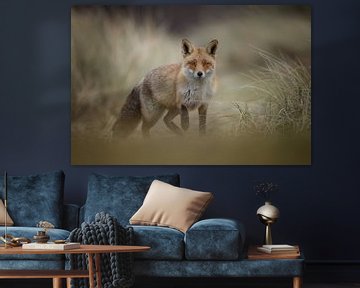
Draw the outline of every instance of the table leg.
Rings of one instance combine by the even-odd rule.
[[[62,288],[62,279],[60,278],[53,278],[53,288]]]
[[[66,284],[67,286],[65,287],[70,288],[71,288],[71,278],[66,278]]]
[[[93,258],[94,254],[90,253],[88,253],[88,263],[89,279],[89,288],[95,288],[94,277],[94,263]]]
[[[97,284],[97,288],[102,288],[101,270],[101,256],[98,252],[95,256],[95,262],[96,276]]]
[[[297,277],[293,277],[293,288],[301,288],[302,284],[301,286],[302,282],[302,278],[298,276]]]

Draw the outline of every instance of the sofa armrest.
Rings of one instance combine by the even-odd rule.
[[[79,206],[74,204],[64,204],[63,209],[63,228],[70,231],[78,227],[79,227]]]
[[[185,258],[189,260],[234,260],[239,258],[242,253],[245,240],[245,228],[239,221],[231,219],[217,218],[207,219],[196,222],[186,233],[185,238]]]

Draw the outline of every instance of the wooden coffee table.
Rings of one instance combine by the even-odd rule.
[[[25,250],[20,247],[4,248],[5,247],[0,248],[0,254],[8,255],[11,254],[15,255],[22,254],[20,255],[31,254],[87,254],[89,262],[88,263],[88,270],[0,270],[0,279],[15,279],[48,278],[53,278],[53,288],[58,288],[62,287],[62,279],[67,278],[68,288],[71,278],[89,278],[89,288],[95,288],[95,281],[93,275],[96,275],[97,288],[102,288],[101,279],[101,259],[100,254],[105,253],[145,252],[151,248],[147,246],[134,246],[112,245],[81,245],[79,249],[63,250]]]

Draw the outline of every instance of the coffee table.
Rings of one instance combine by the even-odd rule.
[[[26,250],[21,247],[4,248],[0,248],[0,254],[19,254],[23,255],[28,254],[87,254],[88,258],[88,270],[0,270],[0,279],[16,279],[53,278],[53,288],[58,288],[62,287],[62,279],[66,278],[69,285],[71,278],[89,278],[89,288],[95,288],[95,281],[93,275],[95,274],[97,288],[102,288],[101,279],[101,259],[100,254],[105,253],[145,252],[151,248],[147,246],[136,246],[114,245],[80,245],[80,248],[76,249],[66,250]]]

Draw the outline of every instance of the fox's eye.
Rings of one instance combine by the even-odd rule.
[[[193,61],[189,61],[188,64],[188,65],[192,66],[196,66],[197,63],[196,60],[191,60]]]
[[[202,62],[203,66],[210,66],[211,64],[211,63],[205,60]]]

